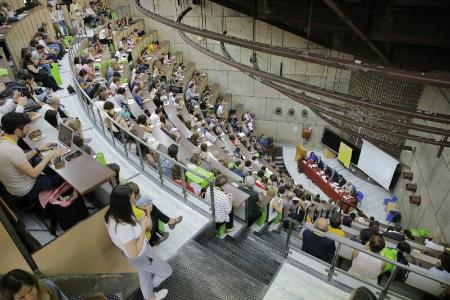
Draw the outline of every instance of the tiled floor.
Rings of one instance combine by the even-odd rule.
[[[385,222],[386,216],[385,208],[383,204],[383,199],[392,197],[391,193],[383,188],[366,182],[360,179],[349,172],[337,159],[326,159],[321,149],[314,149],[313,151],[318,155],[320,155],[326,164],[335,169],[347,179],[351,181],[356,187],[356,189],[362,191],[365,195],[360,207],[366,215],[375,217],[375,219],[381,222]],[[319,194],[326,199],[326,195],[322,192],[318,186],[316,185],[303,174],[300,174],[297,170],[297,163],[295,160],[295,147],[284,146],[283,149],[283,159],[286,167],[289,173],[297,183],[304,185],[306,189],[315,194]]]
[[[307,273],[288,263],[285,263],[269,288],[263,300],[270,300],[274,299],[281,300],[294,300],[292,299],[301,300],[305,299],[324,300],[340,300],[349,299],[349,294]]]

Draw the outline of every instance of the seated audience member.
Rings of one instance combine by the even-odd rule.
[[[58,148],[50,150],[50,143],[36,148],[26,153],[17,145],[18,140],[24,138],[29,132],[29,126],[30,120],[26,115],[18,113],[12,112],[3,116],[1,120],[2,127],[5,133],[0,142],[0,163],[2,166],[0,169],[0,180],[4,185],[8,193],[21,199],[17,200],[29,203],[38,200],[39,192],[58,187],[63,183],[63,179],[56,174],[41,174],[51,160],[63,154],[63,150]],[[42,151],[50,151],[37,165],[33,166],[30,162],[34,157]]]
[[[116,96],[115,94],[114,99],[115,100],[118,107],[127,107],[128,103],[128,102],[125,96],[126,92],[126,89],[122,87],[119,87],[116,92]]]
[[[232,170],[233,172],[243,178],[245,178],[245,175],[243,171],[244,169],[242,165],[241,161],[236,161],[234,165],[234,168]]]
[[[110,61],[110,65],[107,70],[106,77],[107,82],[110,79],[114,76],[114,72],[116,72],[120,70],[119,64],[118,64],[116,59],[112,58]]]
[[[210,158],[208,154],[208,147],[206,143],[202,143],[200,146],[200,149],[199,158],[204,161],[209,162],[210,160]]]
[[[67,114],[64,112],[60,103],[60,98],[54,95],[53,95],[51,96],[50,96],[47,102],[48,106],[52,109],[58,112],[58,117],[62,119],[64,119],[68,118]]]
[[[398,241],[404,241],[406,238],[405,234],[402,231],[401,225],[397,223],[395,225],[393,230],[389,230],[383,233],[383,236]]]
[[[199,142],[200,136],[198,132],[194,132],[188,140],[195,146],[197,147]]]
[[[5,274],[0,280],[0,295],[2,300],[65,300],[69,299],[52,281],[45,279],[38,280],[34,275],[23,270],[18,269],[14,269]]]
[[[115,110],[114,104],[110,101],[106,101],[105,103],[104,101],[103,109],[106,113],[109,118],[105,118],[106,124],[108,128],[108,130],[112,132],[114,136],[117,140],[122,141],[122,136],[120,132],[120,127],[125,128],[123,129],[129,130],[128,125],[122,114],[118,114]],[[113,120],[120,125],[118,126],[111,120]]]
[[[225,175],[220,175],[215,178],[214,194],[214,198],[215,218],[216,230],[224,224],[225,224],[227,233],[228,232],[233,230],[233,216],[234,218],[232,202],[233,204],[233,199],[232,195],[226,193],[223,189],[224,185],[229,181]],[[205,193],[205,201],[210,204],[211,202],[211,189],[212,188],[208,187]]]
[[[94,83],[94,82],[89,80],[87,71],[85,69],[81,69],[79,73],[76,77],[76,79],[82,90],[91,98],[93,98],[97,91],[99,87],[99,85]]]
[[[314,232],[306,228],[303,232],[303,237],[302,250],[309,254],[318,258],[324,261],[331,263],[336,251],[335,242],[319,233]],[[324,233],[328,232],[328,221],[323,217],[317,219],[314,225],[314,228]]]
[[[349,181],[341,188],[343,188],[345,192],[349,193],[353,190],[353,186],[351,182]]]
[[[114,76],[112,80],[112,82],[109,86],[109,88],[113,96],[116,94],[117,90],[120,86],[120,77],[116,77]]]
[[[61,89],[57,84],[55,80],[52,76],[52,75],[48,73],[43,69],[39,69],[38,65],[40,61],[32,59],[31,53],[26,53],[23,59],[22,63],[22,67],[27,70],[30,74],[32,74],[36,82],[41,82],[44,87],[52,89],[53,91],[57,91]]]
[[[415,240],[415,237],[414,237],[409,229],[406,229],[403,231],[407,240]]]
[[[247,199],[248,211],[248,224],[249,228],[260,216],[261,212],[258,207],[259,199],[259,194],[258,192],[254,190],[255,182],[254,178],[251,176],[246,176],[244,179],[243,186],[239,188],[241,190],[248,194],[249,194],[249,198]]]
[[[450,254],[448,251],[444,251],[442,255],[441,256],[441,260],[439,264],[431,268],[430,271],[434,274],[444,279],[448,282],[450,281]]]
[[[369,255],[365,253],[354,250],[352,254],[352,265],[349,272],[357,276],[360,276],[372,282],[377,283],[377,279],[379,274],[384,270],[386,263],[379,259]],[[374,254],[380,255],[381,250],[383,250],[385,246],[385,242],[382,236],[377,234],[372,236],[369,241],[366,245],[367,250]]]
[[[345,233],[340,227],[342,219],[340,214],[336,213],[331,216],[330,221],[329,232],[333,233],[337,235],[345,238]]]
[[[156,108],[154,112],[150,115],[149,120],[150,125],[157,126],[157,125],[160,121],[161,113],[162,115],[162,110],[160,108]]]
[[[406,260],[409,264],[418,265],[418,263],[415,258],[411,255],[411,248],[410,244],[405,241],[400,241],[397,245],[397,249],[402,252],[403,255]]]
[[[172,171],[175,165],[175,163],[171,160],[163,156],[160,156],[162,173],[166,176],[170,178],[172,178]],[[176,161],[178,161],[177,154],[178,156],[178,146],[174,144],[173,144],[168,147],[168,149],[167,153],[169,157]]]
[[[349,300],[377,300],[377,298],[374,293],[364,286],[362,286],[353,290],[350,296]]]
[[[58,115],[57,111],[53,110],[47,110],[45,113],[44,118],[51,126],[57,129],[59,128],[59,124]]]
[[[141,87],[138,87],[134,90],[136,91],[132,93],[132,95],[134,99],[139,106],[140,108],[145,110],[143,99],[142,95],[144,91]]]
[[[178,168],[173,168],[172,174],[173,180],[179,184],[181,186],[183,185],[183,181],[181,177],[181,168],[176,167]],[[187,180],[185,180],[186,190],[192,193],[193,194],[197,194],[193,188],[189,183]]]
[[[283,215],[283,226],[288,229],[289,223],[288,217],[289,218],[300,221],[303,216],[301,213],[302,209],[303,209],[304,205],[303,201],[297,198],[295,198],[295,194],[288,190],[284,197],[285,201],[284,200]],[[280,187],[279,190],[279,194],[280,196],[280,191],[283,195],[284,193],[285,187]]]
[[[342,225],[346,226],[347,227],[351,228],[353,220],[351,216],[344,216],[343,218]]]
[[[434,249],[438,251],[444,252],[445,248],[442,244],[440,240],[436,238],[432,239],[425,239],[425,244],[424,242],[425,247],[432,249]]]
[[[146,236],[151,246],[156,246],[167,239],[169,236],[169,232],[161,232],[159,229],[158,222],[160,221],[165,224],[168,224],[169,229],[173,230],[177,224],[181,222],[183,218],[182,216],[175,218],[171,218],[166,215],[159,210],[157,206],[153,204],[149,197],[145,195],[141,195],[139,187],[136,183],[132,182],[128,182],[128,186],[132,189],[135,196],[132,200],[132,208],[134,216],[136,217],[138,221],[145,215],[150,216],[154,225],[151,229],[150,234]]]
[[[22,113],[24,112],[25,108],[25,107],[28,103],[28,101],[26,97],[21,97],[19,93],[15,93],[15,94],[12,98],[4,99],[0,100],[0,118],[4,115],[11,112]],[[0,83],[0,90],[2,85],[4,86],[4,83]]]

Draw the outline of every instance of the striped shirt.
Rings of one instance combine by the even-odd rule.
[[[229,214],[231,213],[232,207],[229,200],[229,196],[224,192],[218,188],[216,186],[214,189],[214,196],[215,218],[215,222],[218,223],[229,222]],[[205,199],[210,205],[211,201],[211,191],[209,186],[208,188],[205,195]]]

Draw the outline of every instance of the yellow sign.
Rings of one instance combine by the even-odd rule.
[[[340,145],[338,155],[338,160],[343,163],[343,165],[347,168],[349,168],[351,160],[353,150],[349,146],[342,142],[340,142]]]

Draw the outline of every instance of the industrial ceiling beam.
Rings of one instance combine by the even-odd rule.
[[[143,7],[139,0],[135,0],[137,8],[145,15],[150,18],[163,24],[181,31],[193,34],[218,41],[250,49],[257,51],[294,59],[332,67],[354,71],[360,71],[377,76],[386,77],[402,81],[414,82],[420,84],[444,87],[450,87],[450,76],[441,74],[417,72],[415,71],[409,71],[392,67],[359,62],[355,62],[348,60],[310,53],[305,51],[301,51],[250,41],[243,39],[223,35],[223,34],[197,28],[196,27],[178,23],[154,13]]]
[[[361,40],[363,40],[366,45],[371,49],[386,63],[390,63],[389,59],[385,56],[382,52],[367,36],[355,23],[355,22],[350,19],[350,18],[338,4],[333,0],[324,0],[325,3],[340,17],[342,21],[348,25]]]
[[[404,133],[393,132],[385,129],[363,123],[358,121],[352,120],[345,116],[335,113],[334,111],[325,109],[310,99],[318,100],[302,94],[294,92],[274,83],[269,79],[260,79],[261,82],[277,90],[290,98],[315,110],[320,110],[322,114],[327,115],[339,120],[370,130],[392,136],[440,146],[446,147],[450,147],[450,142],[442,141],[438,141],[431,138]],[[184,32],[178,30],[178,33],[186,43],[203,53],[238,69],[253,76],[261,77],[257,75],[260,71],[256,70],[256,74],[251,74],[254,72],[245,72],[251,67],[236,62],[230,58],[226,58],[199,45],[186,36]],[[177,20],[181,21],[183,14]]]

